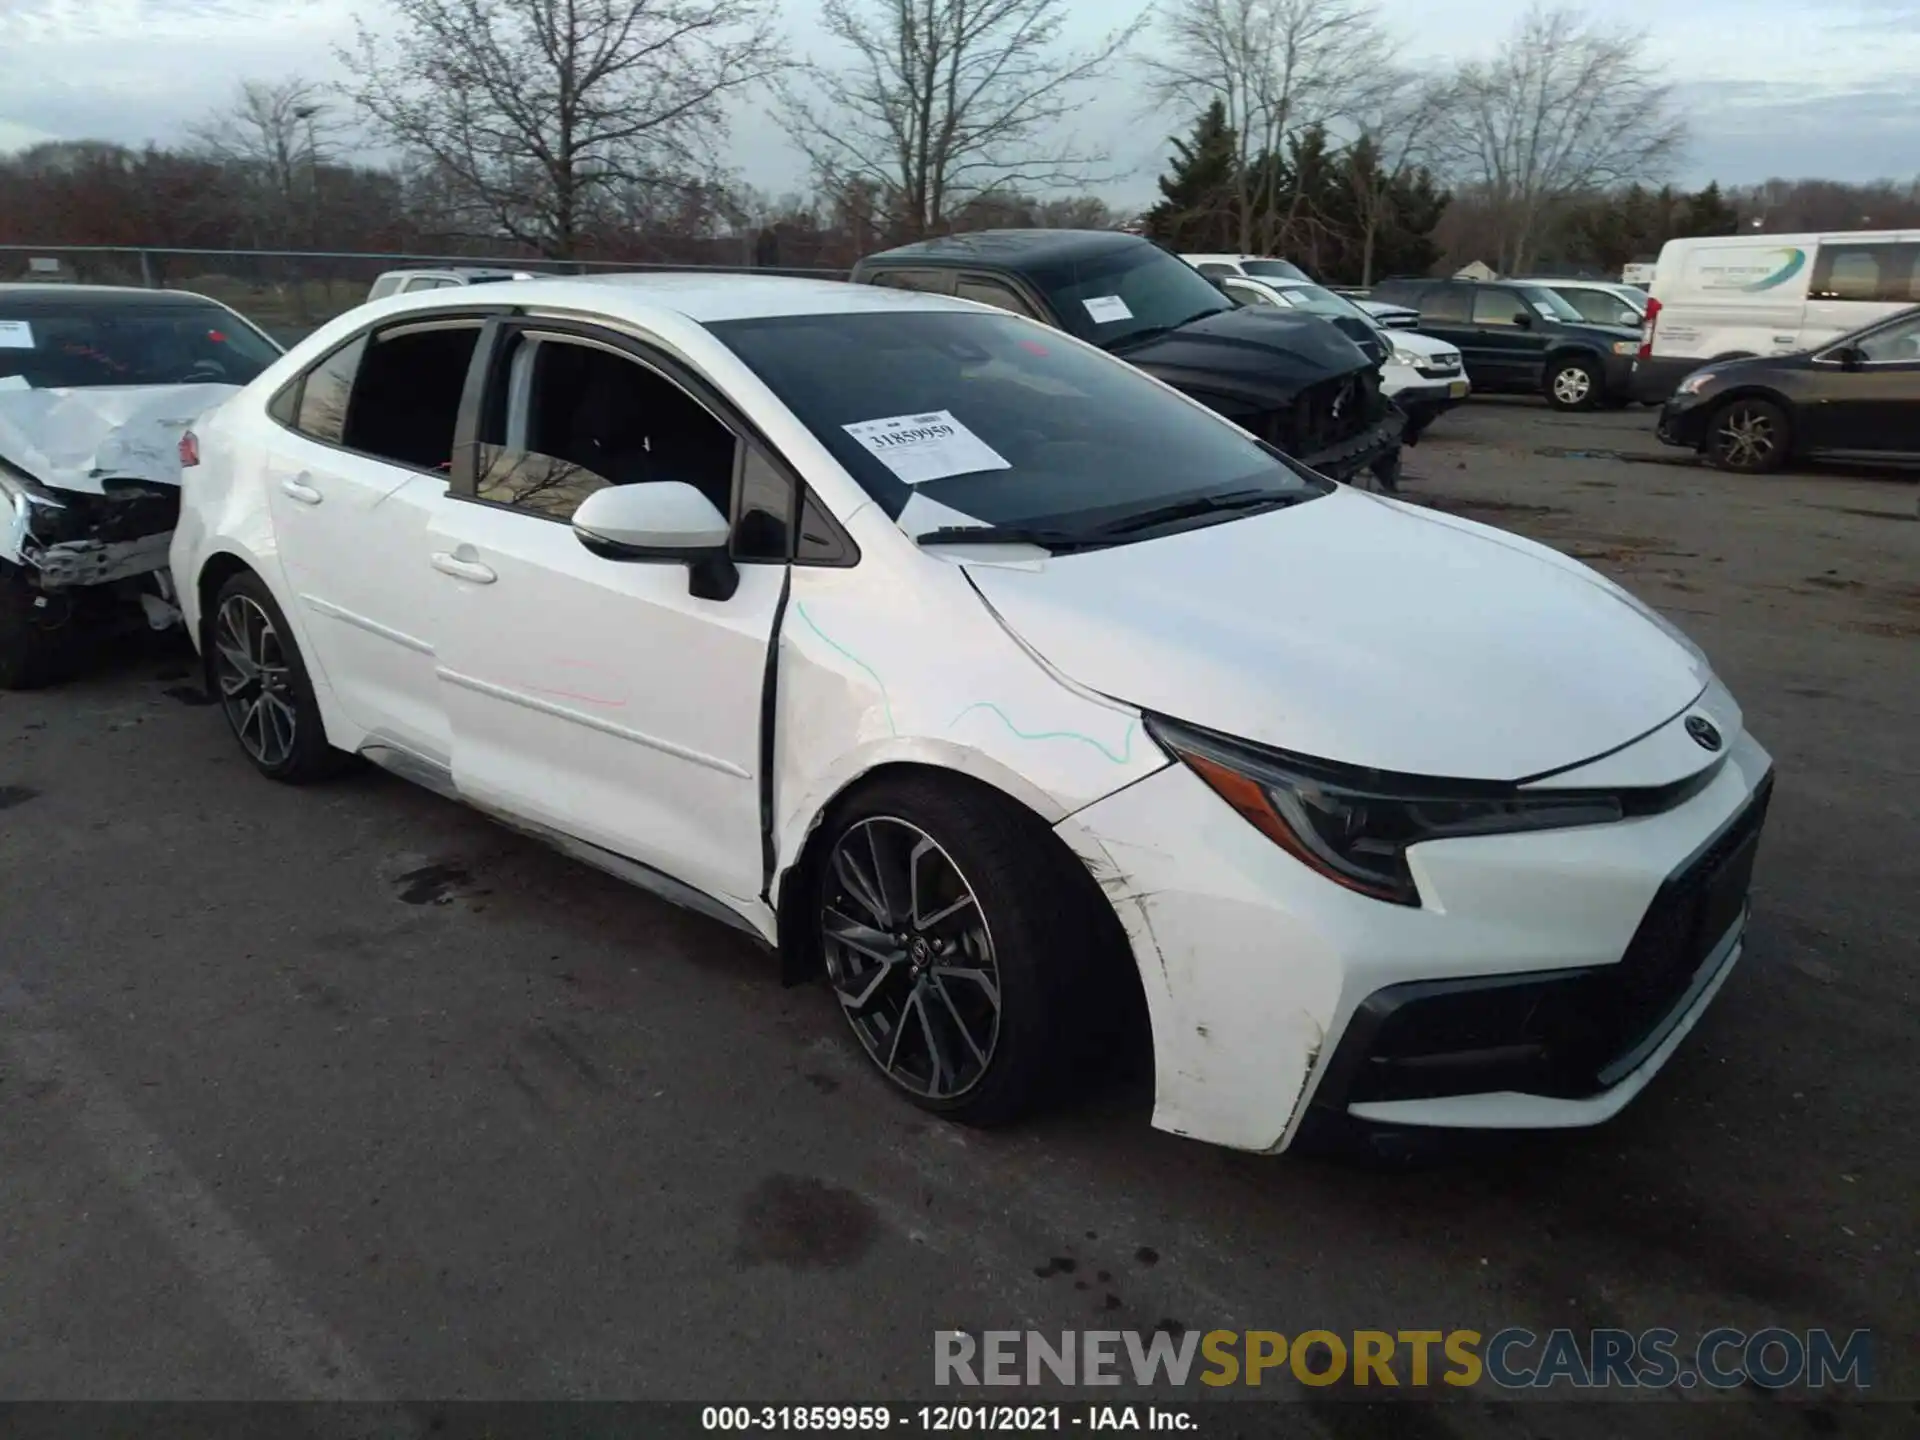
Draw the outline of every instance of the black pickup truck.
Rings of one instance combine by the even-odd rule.
[[[1320,317],[1270,308],[1241,308],[1184,261],[1140,237],[1108,231],[1031,230],[978,232],[929,240],[867,256],[853,270],[853,281],[975,300],[1047,323],[1109,351],[1205,404],[1318,472],[1342,482],[1369,471],[1388,489],[1396,483],[1405,418],[1380,392],[1380,354],[1373,354]]]
[[[1514,281],[1391,279],[1374,286],[1370,299],[1417,309],[1419,331],[1459,347],[1475,393],[1514,392],[1542,394],[1555,409],[1574,410],[1623,405],[1631,401],[1633,364],[1641,340],[1638,329],[1589,323],[1566,299],[1544,284]]]

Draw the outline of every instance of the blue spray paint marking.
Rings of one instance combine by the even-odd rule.
[[[823,632],[808,613],[804,604],[796,601],[795,608],[800,617],[823,642],[836,652],[853,663],[874,681],[879,690],[890,733],[895,736],[899,734],[884,681],[872,667]]]
[[[1032,733],[1024,731],[1017,727],[997,704],[990,702],[975,702],[961,711],[947,727],[950,731],[973,710],[986,709],[995,714],[1012,733],[1023,740],[1034,741],[1057,739],[1075,740],[1093,746],[1114,764],[1125,764],[1130,760],[1132,742],[1139,720],[1131,720],[1125,733],[1122,753],[1116,754],[1094,737],[1072,731],[1059,731]]]

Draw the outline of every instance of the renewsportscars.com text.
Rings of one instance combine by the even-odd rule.
[[[1518,1326],[1486,1334],[1473,1330],[1245,1331],[1183,1332],[1091,1331],[1045,1334],[1035,1331],[935,1332],[933,1377],[940,1386],[1162,1386],[1257,1387],[1265,1383],[1387,1388],[1470,1387],[1486,1382],[1503,1389],[1732,1389],[1748,1384],[1767,1390],[1845,1386],[1864,1392],[1873,1385],[1871,1332],[1713,1329],[1687,1344],[1675,1330],[1557,1329],[1541,1334]]]

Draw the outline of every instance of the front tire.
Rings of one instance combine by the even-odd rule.
[[[1020,1118],[1048,1093],[1071,1049],[1068,992],[1086,971],[1090,939],[1100,929],[1084,913],[1056,842],[1039,821],[1000,795],[966,782],[913,774],[884,779],[851,796],[830,819],[815,879],[814,913],[827,979],[858,1043],[881,1074],[922,1109],[974,1126],[1002,1125]]]
[[[1790,423],[1782,407],[1758,397],[1738,397],[1726,403],[1715,412],[1709,422],[1705,456],[1715,468],[1742,474],[1770,473],[1781,469],[1789,458],[1791,446]]]
[[[1550,362],[1545,393],[1550,407],[1563,412],[1592,410],[1600,401],[1603,391],[1603,377],[1593,363],[1584,359],[1564,357]]]
[[[208,690],[220,705],[237,740],[256,769],[269,778],[287,784],[306,784],[336,773],[346,756],[329,746],[309,675],[285,617],[266,585],[252,572],[239,572],[223,584],[206,619],[205,658]]]

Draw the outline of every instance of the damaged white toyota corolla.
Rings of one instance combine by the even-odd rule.
[[[279,356],[281,348],[224,305],[194,294],[114,287],[0,284],[0,689],[31,688],[56,676],[74,635],[118,601],[139,601],[157,629],[178,620],[166,571],[170,536],[178,501],[178,437],[197,416],[222,402]]]
[[[1271,1151],[1328,1128],[1571,1127],[1609,1118],[1642,1088],[1692,1027],[1739,957],[1771,764],[1698,649],[1614,584],[1548,549],[1497,531],[1322,482],[1196,402],[1064,334],[983,306],[906,292],[794,280],[662,277],[530,280],[512,290],[385,299],[335,321],[272,368],[200,431],[172,562],[214,688],[244,749],[268,776],[306,781],[354,751],[779,947],[790,974],[821,968],[874,1067],[921,1106],[978,1124],[1009,1120],[1041,1095],[1109,997],[1138,984],[1152,1028],[1158,1126],[1225,1145]]]

